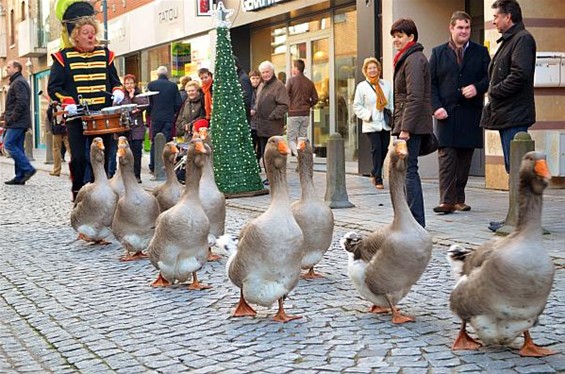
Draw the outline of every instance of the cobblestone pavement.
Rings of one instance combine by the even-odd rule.
[[[416,323],[393,325],[389,316],[367,314],[369,305],[354,289],[346,273],[346,256],[336,243],[343,234],[353,228],[365,232],[390,219],[390,203],[386,194],[367,189],[367,178],[347,179],[350,198],[359,208],[333,211],[337,220],[333,246],[317,268],[326,278],[309,282],[301,280],[285,304],[289,313],[304,316],[285,325],[270,321],[276,310],[259,307],[257,318],[232,318],[231,314],[238,299],[238,289],[229,282],[225,274],[225,257],[217,263],[207,263],[198,278],[214,287],[209,291],[188,291],[185,286],[157,290],[148,285],[158,274],[148,261],[122,263],[117,260],[123,251],[117,243],[101,247],[75,241],[76,236],[69,223],[69,181],[65,178],[55,178],[40,170],[25,186],[0,186],[0,372],[121,373],[162,372],[229,373],[252,372],[278,373],[293,372],[310,373],[325,372],[458,373],[462,372],[539,373],[565,372],[565,357],[562,353],[544,358],[520,358],[516,351],[522,343],[521,337],[509,348],[484,348],[476,352],[451,352],[450,347],[460,325],[448,308],[448,297],[453,284],[445,258],[446,245],[456,242],[473,246],[493,236],[484,227],[495,204],[481,189],[471,189],[469,200],[473,202],[473,214],[427,217],[435,245],[432,260],[425,274],[399,306],[404,312],[416,317]],[[562,208],[546,209],[543,223],[555,233],[544,239],[559,267],[547,309],[531,332],[536,342],[564,353],[565,288],[562,250],[564,241],[563,194],[554,193],[551,201]],[[228,231],[237,233],[241,226],[264,210],[269,196],[228,200]],[[1,181],[12,178],[12,166],[4,161],[0,165]],[[296,177],[289,172],[292,196],[297,198]],[[438,186],[425,184],[424,189],[429,193]],[[316,173],[317,184],[325,174]],[[364,209],[369,201],[375,208]]]

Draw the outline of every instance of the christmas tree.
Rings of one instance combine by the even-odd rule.
[[[242,89],[238,80],[229,32],[229,22],[227,18],[233,10],[227,10],[220,1],[216,9],[217,25],[217,33],[215,67],[215,71],[213,87],[213,108],[210,128],[212,141],[214,149],[214,170],[216,182],[219,189],[227,195],[240,195],[263,190],[263,186],[260,176],[260,169],[253,150],[250,130],[247,122]]]

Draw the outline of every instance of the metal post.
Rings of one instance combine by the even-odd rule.
[[[345,180],[345,158],[344,141],[339,133],[334,133],[329,136],[327,144],[327,163],[325,200],[330,208],[350,208],[355,206],[348,199]]]
[[[496,234],[501,235],[507,235],[514,231],[518,221],[519,199],[519,173],[523,156],[529,152],[535,150],[535,143],[527,132],[519,132],[514,137],[510,145],[510,163],[509,186],[509,207],[503,226],[496,230]]]
[[[27,131],[25,134],[25,154],[29,161],[33,161],[35,160],[33,154],[33,135],[31,131]]]
[[[157,133],[154,138],[154,177],[150,180],[157,181],[161,181],[166,179],[166,174],[164,168],[164,163],[162,155],[166,143],[166,139],[163,133]]]

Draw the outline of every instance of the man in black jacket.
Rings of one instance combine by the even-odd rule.
[[[536,54],[536,43],[532,35],[526,30],[522,20],[521,6],[514,0],[497,0],[492,4],[493,14],[493,24],[502,35],[497,41],[500,45],[489,66],[489,76],[490,82],[488,92],[489,103],[484,107],[481,122],[482,127],[491,130],[498,130],[500,135],[506,172],[510,172],[510,144],[516,133],[525,131],[535,123],[535,113],[534,90],[533,86]],[[504,221],[492,221],[489,226],[490,230],[495,231],[504,225]]]
[[[168,69],[164,66],[159,66],[157,70],[158,79],[150,82],[147,87],[149,91],[158,91],[159,95],[150,96],[150,104],[148,111],[151,121],[151,139],[150,160],[149,169],[154,173],[154,152],[153,139],[157,133],[163,133],[167,141],[172,140],[172,134],[173,124],[176,115],[182,104],[182,100],[177,85],[168,79]]]
[[[6,99],[5,110],[5,122],[7,131],[5,137],[5,148],[13,159],[15,168],[15,177],[4,183],[8,185],[23,185],[36,173],[36,169],[31,165],[25,154],[24,147],[25,135],[28,129],[31,128],[31,114],[30,110],[31,96],[31,90],[28,83],[22,74],[22,65],[17,61],[10,61],[5,68],[9,77],[10,84]]]
[[[492,6],[494,18],[492,23],[502,35],[497,41],[500,45],[489,66],[489,75],[490,83],[488,91],[489,102],[484,108],[481,121],[481,127],[492,130],[498,130],[500,134],[506,172],[510,171],[509,159],[510,143],[516,133],[527,130],[535,121],[534,87],[533,86],[536,54],[536,42],[530,33],[526,30],[522,20],[521,6],[514,0],[496,0]]]
[[[483,104],[483,98],[488,86],[488,68],[490,57],[486,48],[470,40],[471,32],[471,16],[463,11],[455,11],[452,16],[449,27],[451,36],[449,41],[433,49],[430,64],[433,115],[437,121],[436,132],[439,144],[438,153],[440,204],[433,209],[434,212],[447,214],[456,211],[468,211],[472,208],[466,204],[465,189],[468,179],[474,148],[483,148],[483,131],[479,126]]]

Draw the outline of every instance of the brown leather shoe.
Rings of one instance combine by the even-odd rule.
[[[446,214],[453,213],[456,209],[454,204],[449,204],[443,203],[438,206],[434,207],[433,210],[436,213],[442,213]]]
[[[375,186],[376,189],[384,189],[384,185],[381,183],[376,183]]]
[[[455,209],[455,210],[460,211],[470,211],[472,207],[464,203],[458,203],[454,205]]]

